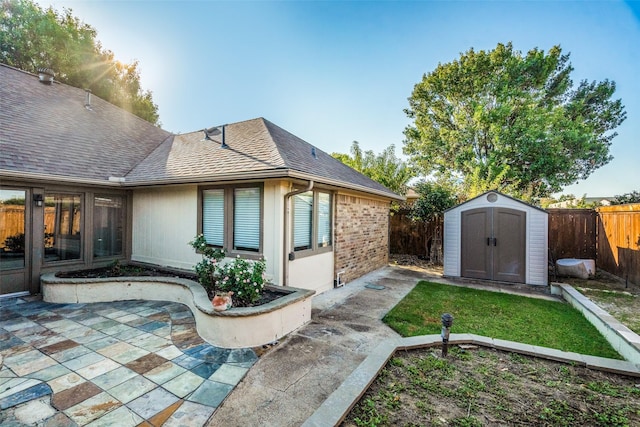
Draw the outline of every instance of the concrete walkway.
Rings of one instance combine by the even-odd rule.
[[[286,338],[261,357],[243,380],[216,411],[210,421],[210,426],[262,425],[275,426],[300,426],[350,374],[383,339],[399,336],[381,321],[382,317],[414,287],[419,279],[441,281],[440,276],[423,271],[392,267],[386,267],[364,276],[340,288],[326,292],[314,298],[311,322]],[[366,285],[383,285],[383,290],[369,289]]]

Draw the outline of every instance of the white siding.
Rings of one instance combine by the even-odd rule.
[[[525,283],[535,285],[548,285],[548,268],[547,264],[548,256],[548,214],[525,203],[504,196],[495,192],[498,197],[494,203],[487,201],[487,193],[460,205],[446,212],[444,219],[444,276],[461,277],[461,215],[463,211],[479,208],[494,207],[502,207],[526,212],[527,221],[526,226],[526,260]]]
[[[333,288],[334,252],[327,252],[321,254],[300,258],[289,262],[289,281],[287,285],[298,288],[315,290],[318,294],[325,291]]]
[[[133,195],[132,259],[131,260],[185,269],[192,269],[201,258],[188,244],[197,234],[197,186],[185,186],[183,187],[168,187],[140,190],[136,190]]]

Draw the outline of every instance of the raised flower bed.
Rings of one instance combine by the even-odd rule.
[[[227,348],[243,348],[260,346],[278,340],[311,320],[311,302],[314,291],[288,287],[265,285],[266,289],[283,293],[282,297],[265,304],[251,307],[237,307],[224,311],[215,311],[205,289],[199,284],[191,280],[174,277],[144,277],[74,278],[61,278],[52,273],[41,276],[42,293],[44,301],[54,303],[85,303],[127,300],[157,300],[178,302],[187,305],[194,315],[198,332],[203,339],[215,346]]]

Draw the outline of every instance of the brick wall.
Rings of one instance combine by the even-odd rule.
[[[355,196],[338,194],[336,200],[335,237],[334,253],[336,273],[345,270],[340,280],[348,282],[357,278],[369,272],[384,266],[388,264],[388,239],[389,203]]]

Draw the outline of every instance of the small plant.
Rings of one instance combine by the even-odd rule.
[[[198,281],[207,291],[210,294],[216,295],[216,284],[217,283],[216,274],[219,262],[225,257],[224,250],[214,248],[208,245],[203,234],[199,234],[193,241],[189,242],[189,245],[202,254],[202,260],[196,264],[195,269]]]

